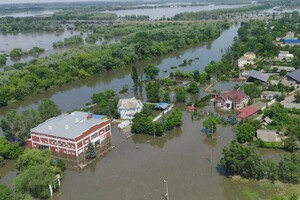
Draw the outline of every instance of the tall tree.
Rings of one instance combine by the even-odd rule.
[[[209,117],[205,120],[203,121],[203,125],[209,132],[214,133],[216,130],[218,122],[218,119],[214,117],[210,117],[212,116]]]
[[[152,80],[156,78],[160,70],[159,69],[159,68],[153,65],[150,65],[144,69],[144,73],[145,73],[147,78]]]
[[[187,92],[184,87],[177,87],[175,91],[176,97],[176,101],[179,102],[185,102],[187,97]]]
[[[41,120],[44,121],[48,119],[59,115],[61,112],[60,108],[50,99],[44,99],[40,105],[39,104],[38,110]]]
[[[95,158],[96,156],[95,148],[93,144],[91,143],[89,143],[88,148],[86,154],[86,158],[91,159]]]
[[[136,67],[132,66],[132,70],[131,77],[133,81],[134,85],[133,84],[134,90],[134,92],[137,92],[139,84],[139,80],[137,71]]]

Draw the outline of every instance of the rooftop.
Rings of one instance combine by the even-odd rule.
[[[75,111],[71,113],[66,113],[53,118],[51,118],[47,120],[41,124],[31,130],[31,132],[49,135],[52,136],[66,138],[70,139],[74,139],[93,126],[97,124],[99,124],[105,121],[106,121],[106,116],[100,115],[94,115],[84,112],[79,111]]]
[[[248,107],[245,107],[239,110],[239,118],[245,119],[257,113],[258,111],[259,110],[251,106],[246,106]]]
[[[259,138],[263,141],[266,142],[281,142],[281,138],[280,138],[275,130],[260,129],[262,130],[257,130],[257,138]]]
[[[258,71],[253,70],[249,72],[249,77],[251,77],[258,80],[265,82],[267,82],[269,78],[269,75],[263,73]]]
[[[117,107],[123,106],[127,109],[135,109],[141,101],[137,99],[134,96],[133,98],[127,99],[120,99],[118,103]]]
[[[162,102],[160,103],[158,103],[155,107],[155,109],[161,109],[165,110],[169,105],[170,107],[170,104]]]
[[[300,82],[300,69],[298,69],[288,74],[287,76],[293,79],[298,82]]]
[[[231,91],[229,92],[225,92],[218,95],[215,100],[217,101],[222,99],[224,101],[227,99],[229,99],[233,101],[234,103],[238,103],[242,101],[243,99],[249,97],[243,92],[245,91]]]

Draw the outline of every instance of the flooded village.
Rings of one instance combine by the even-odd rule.
[[[300,66],[299,17],[295,12],[289,16],[283,13],[275,15],[268,10],[250,12],[243,17],[239,15],[216,37],[195,44],[190,41],[175,51],[156,55],[148,59],[141,59],[127,66],[105,70],[98,73],[87,75],[92,69],[85,66],[80,73],[84,77],[41,92],[34,93],[0,108],[2,135],[0,142],[0,154],[6,155],[5,164],[0,169],[0,183],[18,191],[29,191],[13,194],[15,199],[28,199],[32,198],[61,200],[68,199],[123,199],[127,200],[178,199],[242,199],[299,199],[299,180],[300,175],[298,159],[300,146],[299,112],[300,104]],[[55,177],[48,180],[43,179],[47,184],[39,194],[35,193],[32,188],[19,186],[27,179],[25,175],[31,168],[45,172],[51,168]],[[2,77],[6,76],[6,71],[17,70],[17,64],[10,61],[3,69]],[[1,145],[20,153],[19,158],[12,158]],[[215,10],[209,6],[203,6],[199,11],[195,5],[193,13]],[[115,12],[122,17],[135,10],[126,9]],[[117,57],[126,54],[113,48],[110,53]],[[45,53],[45,60],[49,56],[49,68],[53,67],[50,50]],[[170,18],[189,10],[189,7],[182,7],[184,11],[164,16]],[[147,34],[134,38],[150,46],[159,42],[146,43],[142,38]],[[87,54],[83,53],[76,62],[86,61]],[[67,48],[54,50],[57,53],[68,52]],[[223,9],[235,9],[239,7],[227,5]],[[152,18],[160,18],[152,13],[152,7],[146,11],[153,14]],[[24,132],[28,133],[23,142],[20,138]],[[136,47],[140,53],[144,51],[143,46]],[[5,85],[6,79],[2,78],[0,83]],[[7,142],[4,138],[11,138],[11,143]],[[188,16],[177,16],[180,20]],[[153,33],[153,39],[160,34]],[[83,44],[93,49],[93,45]],[[20,123],[14,123],[15,119],[19,119]],[[18,142],[24,145],[19,149]],[[104,63],[115,62],[106,57],[109,61]],[[183,42],[178,39],[175,44]],[[126,42],[131,41],[129,35]],[[254,40],[259,44],[252,44]],[[294,23],[298,25],[288,26]]]

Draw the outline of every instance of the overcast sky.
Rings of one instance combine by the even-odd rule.
[[[115,1],[113,0],[0,0],[0,3],[4,4],[5,3],[41,3],[56,2],[73,2],[77,1],[75,2],[90,1]]]

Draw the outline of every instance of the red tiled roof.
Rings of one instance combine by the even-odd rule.
[[[239,110],[239,114],[238,116],[243,119],[245,119],[257,113],[258,111],[259,110],[251,106],[246,106],[248,107],[245,107]]]
[[[231,92],[222,93],[218,95],[215,99],[217,101],[226,101],[226,99],[229,99],[235,103],[239,103],[245,98],[247,98],[247,95],[243,92],[245,91],[229,91]]]
[[[192,106],[188,106],[187,109],[187,110],[192,111],[194,111],[196,108],[193,103]]]

